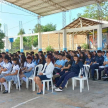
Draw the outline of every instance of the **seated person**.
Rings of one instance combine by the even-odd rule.
[[[85,62],[85,56],[83,52],[81,52],[79,59],[79,60],[83,62],[84,65]]]
[[[105,59],[106,57],[105,51],[102,51],[102,55]]]
[[[104,69],[105,75],[106,76],[107,76],[108,70],[108,52],[106,52],[106,57],[105,57],[103,65],[105,66],[105,68],[101,68],[98,70],[99,74],[99,80],[101,80],[101,71],[103,71]]]
[[[47,67],[44,67],[45,69],[43,73],[42,72],[37,76],[34,78],[35,83],[38,85],[39,89],[38,93],[36,94],[42,94],[43,86],[42,87],[42,82],[40,81],[44,80],[48,80],[51,79],[53,75],[54,66],[53,62],[54,64],[54,61],[51,55],[47,55],[46,60],[46,65],[45,66]]]
[[[38,54],[35,54],[33,63],[36,65],[40,64],[39,63],[39,58]]]
[[[56,61],[54,65],[55,67],[53,72],[54,76],[55,74],[60,72],[62,67],[65,65],[65,61],[63,59],[62,53],[61,55],[59,52],[58,56],[59,60]]]
[[[3,67],[4,62],[3,59],[2,55],[0,55],[0,68]]]
[[[9,57],[10,56],[6,55],[4,57],[4,63],[0,70],[0,75],[1,73],[0,78],[5,77],[3,76],[11,72],[12,68],[12,65],[9,61]]]
[[[102,55],[102,51],[100,50],[99,49],[97,53],[97,57],[95,57],[95,59],[93,63],[90,67],[92,76],[92,79],[94,82],[95,78],[94,77],[95,69],[99,69],[99,66],[102,66],[104,61],[104,57]]]
[[[54,57],[54,61],[55,63],[58,59],[58,53],[56,52],[55,51],[53,55]]]
[[[28,56],[27,58],[27,62],[26,69],[21,72],[23,73],[19,76],[26,82],[26,77],[28,77],[28,78],[33,75],[35,65],[36,64],[32,63],[32,57]]]
[[[97,54],[95,50],[92,54],[93,63],[94,61],[95,63],[95,60],[97,56]]]
[[[93,61],[91,53],[88,53],[87,57],[85,61],[85,64],[90,65],[92,65]]]
[[[17,78],[17,74],[20,68],[19,65],[19,59],[18,58],[14,58],[13,61],[14,64],[12,72],[5,75],[4,76],[4,77],[0,79],[0,83],[2,83],[4,85],[5,89],[6,90],[2,93],[4,94],[8,93],[8,88],[6,80],[7,81],[12,81],[10,80],[14,81],[15,84],[19,83],[18,82]]]
[[[66,62],[64,67],[62,68],[61,69],[60,74],[59,72],[58,76],[54,76],[57,78],[55,78],[55,82],[56,84],[59,79],[60,77],[61,76],[67,72],[68,71],[70,71],[72,63],[71,58],[71,56],[70,55],[66,55],[66,58],[67,62]]]
[[[21,55],[21,64],[20,62],[21,66],[21,70],[20,75],[22,72],[22,71],[26,69],[27,64],[25,55]]]
[[[65,53],[62,54],[63,58],[65,64],[67,61],[66,57],[67,53],[65,56]]]
[[[58,82],[57,82],[55,86],[58,88],[56,89],[54,90],[56,91],[62,91],[67,83],[67,82],[70,78],[78,76],[81,68],[83,68],[83,64],[79,59],[77,55],[75,55],[74,58],[74,60],[71,67],[71,70],[62,75]]]
[[[44,66],[46,62],[45,59],[44,55],[42,54],[40,54],[39,57],[39,63],[37,64],[43,64],[43,66]]]

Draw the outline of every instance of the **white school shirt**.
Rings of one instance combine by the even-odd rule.
[[[21,68],[27,67],[27,62],[24,62],[24,66],[21,66]]]
[[[20,68],[19,65],[15,65],[14,64],[13,69],[11,73],[12,74],[16,72],[17,69],[19,72]]]
[[[3,67],[4,61],[2,61],[1,63],[0,61],[0,66]]]
[[[2,67],[7,69],[7,71],[2,71],[2,73],[6,73],[6,74],[10,73],[12,68],[12,65],[9,61],[8,63],[4,63],[3,65],[4,66]]]
[[[47,78],[52,78],[53,75],[54,65],[51,61],[49,65],[48,66],[46,62],[43,70],[43,75],[46,75]],[[44,72],[45,70],[45,74]],[[47,66],[47,67],[46,68],[46,66]]]
[[[29,70],[31,67],[34,72],[34,70],[35,64],[31,62],[32,63],[27,63],[27,65],[26,66],[28,70]]]

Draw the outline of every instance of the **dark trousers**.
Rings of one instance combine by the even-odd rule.
[[[106,68],[101,68],[98,70],[99,74],[99,78],[101,78],[101,71],[105,70],[104,71],[106,75],[107,74],[108,76],[108,67],[104,67]]]
[[[90,66],[92,77],[93,79],[94,77],[95,69],[99,69],[99,65],[97,64],[93,64]]]
[[[56,68],[54,68],[53,75],[57,74],[55,73],[60,73],[62,71],[60,69]]]
[[[59,88],[60,84],[63,89],[67,83],[68,80],[73,77],[78,76],[74,74],[76,73],[72,72],[68,71],[70,72],[67,72],[61,76],[61,77],[57,83],[56,86],[57,88],[58,86]]]
[[[65,71],[62,71],[58,74],[60,74],[60,76],[55,78],[55,85],[57,83],[62,75],[65,74]]]

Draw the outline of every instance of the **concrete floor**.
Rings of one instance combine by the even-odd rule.
[[[25,89],[25,85],[23,86],[21,91],[16,90],[14,86],[13,87],[10,94],[2,94],[2,92],[0,92],[0,108],[108,108],[108,81],[96,81],[94,82],[90,80],[89,79],[90,91],[87,90],[87,87],[85,82],[85,87],[82,93],[80,93],[79,87],[79,83],[73,92],[71,85],[71,81],[69,81],[68,88],[65,88],[63,92],[57,92],[51,93],[51,89],[50,91],[46,91],[46,95],[37,95],[36,92],[32,92],[31,87],[31,85],[29,90]]]

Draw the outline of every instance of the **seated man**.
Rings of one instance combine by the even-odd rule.
[[[103,71],[104,69],[105,74],[104,78],[106,76],[107,78],[108,68],[108,52],[106,52],[106,57],[105,57],[103,65],[106,67],[104,68],[100,68],[99,71],[99,80],[101,80],[101,71]]]
[[[99,69],[99,66],[102,66],[104,61],[104,57],[102,55],[102,51],[100,50],[98,50],[97,55],[94,61],[94,62],[90,67],[92,75],[93,82],[95,79],[94,77],[95,69]]]
[[[53,72],[54,76],[55,74],[60,72],[62,67],[65,65],[65,60],[64,62],[62,54],[58,54],[58,56],[59,60],[56,61],[54,65],[55,67]]]

